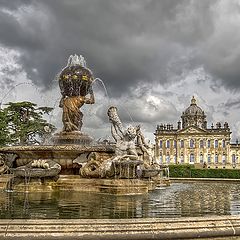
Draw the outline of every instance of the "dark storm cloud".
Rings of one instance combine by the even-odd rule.
[[[93,69],[95,76],[103,79],[109,90],[111,97],[125,93],[133,86],[144,84],[144,82],[152,82],[169,83],[178,81],[183,71],[190,71],[197,66],[203,66],[213,76],[223,84],[233,88],[240,87],[238,79],[240,72],[239,64],[240,60],[240,51],[228,51],[229,44],[233,43],[231,47],[237,46],[238,34],[233,26],[227,24],[223,14],[220,18],[218,13],[220,1],[162,0],[140,0],[136,1],[130,0],[117,1],[109,0],[42,0],[36,1],[0,0],[0,43],[18,50],[22,53],[21,62],[28,75],[37,85],[49,87],[58,71],[66,64],[68,56],[75,53],[82,54],[86,57],[89,67]],[[226,36],[215,41],[217,36],[223,36],[227,26],[236,33],[231,41]],[[236,14],[239,9],[237,2],[233,1],[228,4],[229,10],[233,9]],[[21,14],[19,19],[11,12]],[[221,28],[218,23],[219,17],[223,24]],[[223,56],[229,61],[223,61]]]
[[[25,49],[29,51],[41,48],[42,43],[38,37],[35,33],[29,34],[25,29],[24,32],[19,22],[15,19],[9,14],[0,12],[0,29],[1,43],[6,45],[10,47],[15,47],[19,49]]]
[[[29,0],[16,0],[10,1],[12,0],[8,1],[10,0],[0,0],[1,7],[3,8],[12,9],[10,10],[15,10],[19,8],[19,6],[28,5],[33,1]]]
[[[240,107],[240,99],[239,98],[237,99],[229,99],[224,105],[225,108],[228,109],[235,109]]]

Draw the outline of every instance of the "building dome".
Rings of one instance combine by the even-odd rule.
[[[203,110],[196,104],[196,100],[193,96],[191,100],[191,104],[190,105],[183,113],[181,117],[182,119],[182,128],[185,128],[189,126],[196,126],[202,128],[206,128],[206,124],[207,124],[206,120],[206,116]]]
[[[185,115],[204,115],[204,111],[196,104],[196,98],[195,100],[194,95],[191,100],[191,104],[190,105],[183,113]]]

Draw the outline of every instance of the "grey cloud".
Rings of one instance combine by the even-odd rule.
[[[123,108],[127,108],[134,121],[153,125],[158,123],[158,119],[167,122],[174,122],[179,119],[181,109],[176,108],[175,103],[170,103],[174,98],[180,107],[189,105],[189,98],[200,84],[210,87],[210,91],[201,91],[200,95],[208,101],[209,97],[207,94],[218,93],[219,89],[223,86],[237,92],[240,87],[240,70],[239,66],[240,58],[239,42],[240,34],[238,30],[240,25],[239,14],[239,2],[234,0],[230,1],[213,0],[209,1],[185,0],[121,0],[37,0],[0,0],[0,44],[18,50],[20,54],[19,63],[32,81],[40,87],[47,89],[53,86],[53,80],[55,76],[66,63],[69,55],[75,53],[84,55],[95,76],[104,80],[109,93],[111,104],[120,105],[122,121],[129,123],[131,122],[129,115]],[[209,79],[198,79],[195,86],[191,88],[186,88],[185,84],[190,84],[194,81],[184,81],[185,77],[199,67],[203,67],[205,73],[209,74]],[[213,119],[212,114],[217,114],[218,109],[222,111],[224,115],[229,113],[224,108],[239,108],[238,99],[233,99],[233,103],[228,101],[224,107],[211,109],[211,102],[206,110],[209,115],[209,123]],[[102,124],[107,124],[106,110],[108,105],[107,102],[105,108],[96,107],[96,118],[88,122],[86,126],[90,128],[96,124],[96,119]],[[162,104],[166,107],[161,109],[161,105],[146,100],[149,95],[165,100]],[[159,92],[154,88],[159,84],[163,86],[163,90]],[[16,12],[22,16],[20,20],[13,16]],[[21,8],[26,9],[31,12],[20,12]],[[174,83],[178,91],[173,91]],[[152,115],[145,114],[150,111]],[[173,98],[174,94],[179,96]]]
[[[6,90],[7,92],[7,90],[12,88],[14,84],[14,82],[11,78],[7,77],[6,78],[5,76],[4,81],[0,81],[0,87],[2,90]],[[1,98],[0,100],[1,102]]]
[[[240,99],[230,99],[224,104],[224,108],[228,109],[228,110],[233,108],[237,109],[235,108],[240,108]]]
[[[106,101],[100,104],[96,111],[96,118],[101,119],[100,123],[104,124],[108,123],[108,118],[106,113],[109,106],[112,105],[117,106],[119,115],[121,120],[125,125],[132,124],[150,125],[154,128],[160,121],[167,122],[175,122],[178,118],[180,114],[176,109],[174,105],[170,102],[161,97],[151,89],[147,88],[147,86],[139,86],[130,93],[115,99],[110,103]]]
[[[1,43],[21,50],[23,54],[21,61],[30,78],[38,85],[49,86],[56,73],[66,64],[67,57],[73,53],[81,53],[86,56],[90,67],[94,70],[95,75],[103,79],[113,94],[119,96],[129,90],[129,87],[141,82],[159,82],[164,83],[176,80],[168,72],[180,75],[184,68],[191,68],[190,60],[183,61],[178,59],[186,54],[187,49],[203,39],[205,21],[208,21],[208,29],[211,21],[209,7],[214,3],[195,3],[196,1],[183,0],[147,1],[118,1],[106,0],[98,1],[94,0],[82,1],[45,0],[39,1],[14,1],[9,7],[6,1],[1,3],[3,7],[16,11],[18,4],[30,5],[37,11],[45,13],[49,18],[44,29],[39,27],[42,20],[37,16],[27,17],[25,25],[21,26],[17,20],[3,12],[0,16],[2,33],[0,39]],[[174,58],[176,64],[168,65]],[[204,12],[204,20],[200,18]],[[189,17],[189,10],[193,11]],[[32,70],[37,69],[37,73]]]
[[[40,19],[38,20],[34,20],[34,16],[33,15],[31,19],[29,19],[28,25],[21,25],[21,22],[19,21],[9,12],[1,11],[0,9],[0,42],[10,47],[16,48],[20,50],[24,50],[30,52],[34,50],[35,51],[45,48],[43,47],[48,43],[43,39],[44,33],[40,29],[38,24],[39,24]]]
[[[3,7],[13,10],[15,10],[19,8],[19,6],[26,5],[28,5],[33,1],[29,0],[15,0],[11,1],[7,0],[0,0],[0,4],[3,9]]]

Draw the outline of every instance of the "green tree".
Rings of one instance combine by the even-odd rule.
[[[8,128],[7,115],[7,111],[4,109],[0,109],[0,146],[4,145],[9,142],[9,136],[10,134]]]
[[[41,144],[46,136],[46,135],[55,130],[55,126],[49,123],[43,118],[45,114],[48,114],[54,109],[49,107],[39,107],[34,103],[25,101],[21,102],[12,103],[14,102],[9,102],[4,109],[1,110],[0,115],[0,127],[2,126],[0,133],[1,137],[0,142],[1,145],[22,145]]]

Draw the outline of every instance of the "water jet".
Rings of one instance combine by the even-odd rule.
[[[81,107],[86,104],[95,104],[95,98],[92,85],[95,81],[100,81],[103,85],[107,95],[107,90],[101,79],[94,77],[92,71],[87,67],[85,59],[80,55],[70,55],[67,65],[65,66],[57,76],[59,84],[61,95],[59,106],[62,110],[62,116],[63,130],[51,136],[52,144],[43,145],[2,147],[0,150],[7,165],[9,165],[8,160],[9,154],[14,154],[14,167],[10,167],[13,174],[7,185],[9,190],[20,191],[24,191],[26,182],[28,191],[48,191],[73,189],[76,191],[99,192],[119,194],[142,194],[154,189],[157,183],[154,179],[161,171],[160,167],[152,161],[153,158],[151,150],[147,144],[139,126],[131,126],[125,129],[122,124],[117,112],[117,108],[113,106],[109,108],[108,113],[109,120],[111,124],[111,130],[115,143],[99,144],[92,139],[94,138],[81,131],[84,119]],[[77,187],[73,187],[73,178]],[[25,180],[29,177],[29,181]]]

